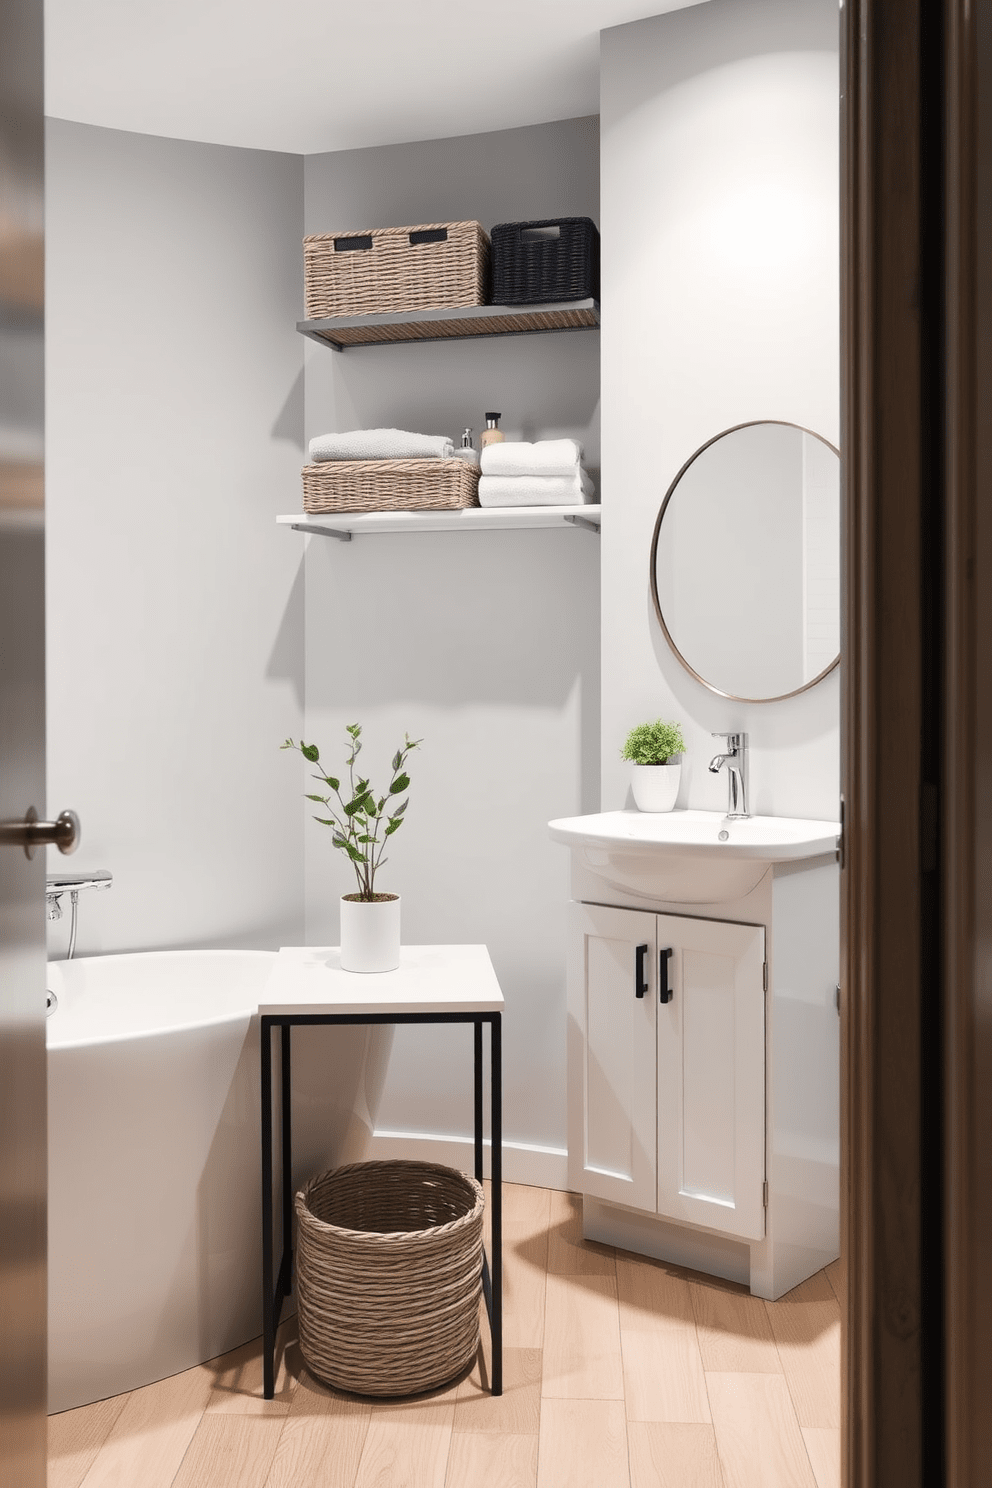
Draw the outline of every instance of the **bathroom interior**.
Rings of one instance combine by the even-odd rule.
[[[463,88],[459,114],[425,93],[421,114],[391,115],[388,97],[302,148],[275,111],[242,109],[211,133],[195,96],[210,80],[189,68],[189,127],[182,97],[71,85],[72,25],[52,26],[46,158],[46,509],[48,802],[80,813],[83,846],[70,863],[51,853],[49,873],[110,871],[110,889],[79,894],[75,961],[150,952],[187,956],[186,986],[151,992],[195,1004],[212,954],[232,953],[221,974],[260,986],[279,947],[336,946],[349,867],[311,816],[304,763],[279,745],[302,737],[338,758],[346,725],[361,721],[374,775],[406,734],[424,740],[411,764],[411,808],[391,855],[388,887],[401,893],[405,945],[486,945],[503,994],[504,1394],[489,1395],[485,1347],[472,1373],[431,1395],[374,1405],[324,1388],[305,1372],[289,1317],[282,1327],[275,1398],[262,1399],[257,1302],[245,1303],[225,1348],[218,1303],[257,1262],[256,1238],[230,1233],[217,1203],[257,1204],[254,1064],[236,1052],[205,1164],[221,1198],[201,1202],[162,1291],[161,1343],[182,1269],[193,1276],[199,1353],[174,1371],[90,1386],[78,1374],[51,1397],[49,1483],[64,1488],[112,1485],[529,1485],[840,1488],[836,824],[839,813],[839,674],[831,656],[811,664],[807,687],[701,677],[677,655],[652,594],[651,571],[697,595],[711,574],[689,569],[685,542],[654,556],[659,510],[682,467],[715,436],[747,425],[792,426],[825,452],[839,445],[838,11],[835,0],[689,0],[667,5],[588,4],[598,42],[594,87],[561,87],[561,117],[525,78],[498,106]],[[663,1210],[618,1159],[590,1160],[583,1087],[626,1099],[624,1060],[656,1059],[642,1025],[617,1018],[614,1042],[589,1059],[576,945],[626,935],[609,916],[637,914],[638,924],[761,928],[767,999],[758,1006],[756,1210],[728,1221],[698,1207]],[[566,333],[370,346],[339,353],[302,336],[304,235],[406,224],[582,217],[597,223],[602,242],[601,327]],[[508,440],[577,439],[594,482],[602,526],[382,533],[342,541],[292,530],[309,439],[326,432],[390,426],[457,437],[494,407]],[[471,1165],[472,1079],[464,1028],[314,1029],[297,1071],[299,1174],[361,1155]],[[548,826],[635,808],[621,747],[632,726],[657,717],[679,721],[686,739],[676,812],[727,813],[728,772],[708,769],[720,734],[747,735],[749,813],[824,829],[804,858],[761,860],[758,876],[685,893],[599,872],[596,840]],[[78,1130],[52,1165],[54,1286],[84,1294]],[[124,1190],[171,1136],[156,1116],[148,1129],[102,1137]],[[59,1074],[63,1127],[94,1119],[102,1051],[84,1071]],[[707,642],[714,667],[748,656],[748,596]],[[168,1045],[127,1055],[130,1083],[176,1088]],[[761,506],[731,513],[738,557],[779,540]],[[701,1123],[743,1119],[712,1068],[695,1113]],[[54,989],[71,933],[66,903],[48,930]],[[228,1163],[243,1147],[255,1177],[235,1196]],[[58,1306],[69,1348],[82,1325],[67,1299]],[[754,1145],[752,1126],[732,1132],[733,1162]],[[715,1040],[732,1084],[738,1052]]]

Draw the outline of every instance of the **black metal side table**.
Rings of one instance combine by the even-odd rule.
[[[476,1179],[482,1181],[484,1141],[483,1100],[483,1024],[490,1025],[491,1258],[484,1255],[482,1281],[492,1341],[492,1395],[502,1394],[501,1095],[501,1019],[504,1002],[486,946],[404,946],[399,969],[384,974],[358,974],[342,971],[338,948],[284,948],[260,1003],[263,1268],[263,1340],[264,1398],[273,1398],[275,1377],[275,1338],[284,1301],[291,1291],[293,1270],[292,1097],[291,1028],[317,1024],[393,1024],[464,1023],[473,1025],[474,1081],[474,1166]],[[280,1200],[284,1252],[275,1270],[272,1055],[272,1029],[280,1028]]]

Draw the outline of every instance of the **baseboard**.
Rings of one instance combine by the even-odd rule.
[[[373,1136],[369,1156],[374,1159],[411,1158],[439,1162],[466,1172],[473,1171],[473,1142],[471,1138],[407,1132],[377,1131]],[[567,1150],[521,1143],[504,1141],[502,1145],[503,1179],[508,1182],[567,1191]],[[487,1138],[484,1145],[484,1173],[490,1177],[490,1144]]]
[[[750,1286],[750,1244],[692,1226],[669,1223],[655,1215],[604,1202],[586,1195],[583,1199],[583,1237],[592,1240]]]

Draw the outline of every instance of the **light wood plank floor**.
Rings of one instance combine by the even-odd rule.
[[[488,1339],[471,1374],[444,1390],[412,1400],[374,1404],[329,1391],[309,1376],[300,1356],[292,1319],[279,1331],[280,1359],[275,1400],[261,1399],[261,1349],[256,1341],[196,1369],[122,1396],[49,1418],[49,1488],[587,1488],[840,1488],[839,1350],[841,1275],[838,1262],[772,1305],[753,1298],[741,1287],[581,1240],[580,1200],[569,1194],[505,1185],[505,1393],[497,1400],[488,1396]]]

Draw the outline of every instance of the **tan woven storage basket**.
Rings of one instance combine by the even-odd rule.
[[[424,510],[447,510],[478,506],[479,469],[457,459],[398,459],[393,460],[327,461],[307,465],[303,469],[303,506],[306,513]]]
[[[456,222],[415,227],[388,228],[364,233],[330,233],[304,237],[305,312],[308,319],[486,304],[490,279],[490,239],[478,222]]]
[[[311,1373],[331,1386],[367,1396],[398,1396],[418,1393],[449,1381],[468,1366],[478,1351],[483,1232],[483,1192],[480,1183],[450,1168],[426,1162],[396,1161],[356,1163],[315,1177],[296,1195],[298,1324],[301,1353]]]

